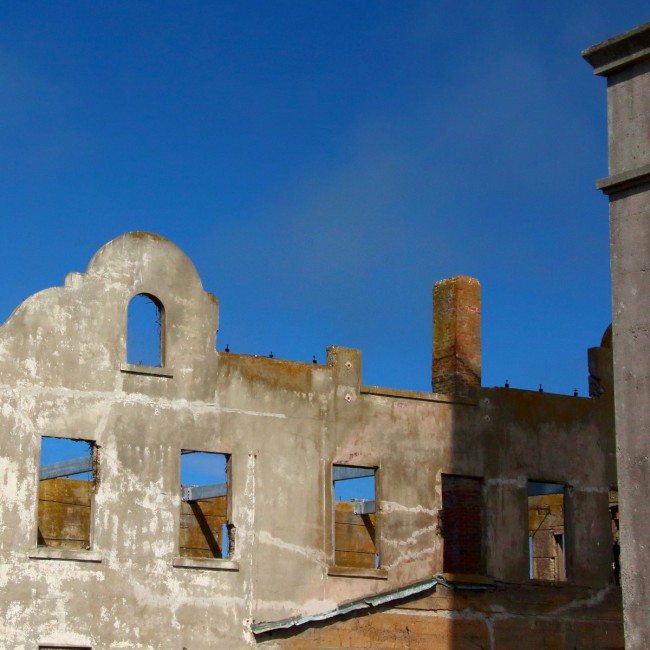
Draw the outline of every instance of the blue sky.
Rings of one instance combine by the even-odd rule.
[[[92,254],[105,242],[129,230],[151,230],[172,239],[194,260],[205,286],[221,300],[221,324],[217,348],[308,361],[333,343],[363,350],[364,383],[422,390],[430,390],[432,284],[455,273],[477,277],[483,286],[483,383],[555,391],[587,390],[586,348],[597,344],[611,319],[607,203],[593,185],[607,170],[605,84],[579,56],[583,48],[650,19],[647,2],[454,2],[440,1],[220,2],[132,2],[8,2],[0,6],[0,211],[2,215],[0,320],[5,320],[18,303],[41,288],[61,284],[67,271],[83,271]]]

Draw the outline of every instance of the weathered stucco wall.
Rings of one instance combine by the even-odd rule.
[[[428,621],[451,631],[468,616],[455,612],[480,606],[504,627],[510,618],[530,627],[550,625],[557,617],[567,629],[601,618],[603,604],[617,612],[618,589],[610,585],[612,556],[607,490],[616,483],[611,405],[606,401],[507,389],[478,388],[464,396],[409,392],[363,385],[360,351],[339,347],[330,348],[325,366],[215,352],[218,302],[203,289],[193,265],[175,245],[155,235],[132,232],[107,244],[92,259],[85,274],[69,274],[64,285],[31,296],[0,329],[0,486],[0,636],[7,648],[77,645],[99,648],[236,648],[257,645],[250,623],[325,612],[344,601],[391,590],[443,572],[442,474],[482,478],[483,516],[483,575],[467,577],[488,590],[426,602]],[[91,441],[96,444],[97,470],[89,549],[56,549],[37,545],[40,436],[66,437]],[[234,529],[234,549],[227,559],[180,558],[180,452],[184,449],[230,455],[230,522]],[[376,540],[380,566],[361,569],[333,566],[332,464],[376,467]],[[552,481],[566,486],[567,585],[532,585],[529,578],[527,480]],[[159,369],[126,364],[126,313],[130,299],[141,292],[156,296],[164,308],[164,366]],[[486,648],[510,647],[493,634],[481,632]],[[588,646],[615,648],[616,612],[605,645]],[[494,618],[504,599],[510,599],[505,615]],[[265,645],[301,642],[260,638]],[[452,632],[445,648],[461,648]],[[406,625],[411,608],[398,611]],[[507,594],[526,592],[525,602]],[[543,606],[553,593],[556,605]]]
[[[625,617],[626,648],[646,648],[650,634],[650,547],[647,543],[650,533],[650,508],[647,495],[650,478],[650,440],[648,436],[650,417],[650,60],[650,22],[585,50],[583,55],[594,67],[594,73],[607,77],[609,176],[596,184],[609,197],[613,315],[613,342],[618,460],[620,483],[622,580]]]

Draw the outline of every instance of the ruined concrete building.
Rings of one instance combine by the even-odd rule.
[[[364,385],[359,350],[332,346],[323,365],[215,351],[219,303],[203,288],[193,264],[173,243],[150,233],[129,233],[105,245],[91,260],[85,273],[68,274],[64,286],[47,289],[24,301],[0,329],[2,396],[0,449],[1,638],[10,649],[109,648],[167,649],[356,647],[361,648],[622,648],[622,617],[613,556],[616,482],[610,349],[607,339],[590,353],[598,399],[481,386],[480,287],[476,280],[459,276],[434,285],[433,393]],[[132,309],[142,295],[151,300],[156,359],[132,359],[127,339]],[[213,465],[215,480],[182,474],[186,458]]]
[[[129,233],[107,244],[92,258],[85,273],[68,274],[64,286],[43,290],[20,305],[0,330],[1,397],[0,424],[0,644],[11,650],[109,649],[192,650],[219,648],[527,649],[622,650],[624,643],[618,556],[618,505],[614,408],[616,394],[621,478],[623,583],[628,647],[641,648],[647,636],[647,514],[648,423],[648,196],[650,189],[650,122],[646,108],[650,101],[650,24],[588,50],[584,55],[609,81],[611,170],[601,187],[611,199],[615,314],[599,346],[589,349],[590,398],[481,386],[480,285],[472,278],[454,277],[434,286],[432,393],[364,385],[360,350],[331,346],[324,365],[216,351],[218,302],[203,286],[191,261],[173,243],[150,233]],[[143,300],[149,310],[151,357],[134,356],[132,319]]]

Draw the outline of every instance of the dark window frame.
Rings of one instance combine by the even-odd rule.
[[[444,573],[464,575],[486,575],[486,516],[485,483],[484,477],[455,474],[443,472],[440,479],[441,489],[441,507],[439,511],[439,527],[443,542],[442,555],[442,569]],[[474,482],[474,491],[479,496],[471,504],[467,498],[459,504],[458,492],[461,488],[451,485],[452,481]],[[472,532],[462,519],[466,517],[465,510],[478,510],[478,525]]]

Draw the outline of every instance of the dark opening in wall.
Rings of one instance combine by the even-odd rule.
[[[620,586],[620,576],[621,572],[620,559],[620,520],[619,513],[618,490],[614,489],[609,491],[609,509],[611,522],[612,536],[612,571],[611,582],[615,585]]]
[[[379,556],[376,543],[376,468],[337,465],[333,465],[333,546],[334,562],[336,566],[362,568],[379,568]]]
[[[528,505],[529,567],[531,579],[554,581],[566,581],[566,543],[564,509],[565,491],[565,486],[561,484],[535,481],[527,481]]]
[[[160,367],[164,366],[164,352],[165,314],[163,305],[156,297],[150,294],[138,294],[132,298],[128,306],[127,341],[127,363],[137,365]]]
[[[92,650],[91,646],[80,646],[76,645],[72,646],[64,646],[58,645],[56,646],[38,646],[39,650]]]
[[[80,646],[76,645],[72,646],[62,646],[58,645],[56,646],[39,646],[39,650],[92,650],[91,646]]]
[[[91,549],[91,528],[93,501],[96,481],[96,449],[93,442],[62,438],[42,437],[41,442],[40,469],[38,497],[38,545],[66,549]]]
[[[482,479],[442,474],[442,499],[441,530],[444,542],[443,549],[443,571],[447,573],[472,574],[483,574],[483,510]]]
[[[231,558],[234,548],[234,529],[230,522],[230,456],[225,454],[182,450],[181,455],[181,503],[179,553],[181,557],[202,558]]]

